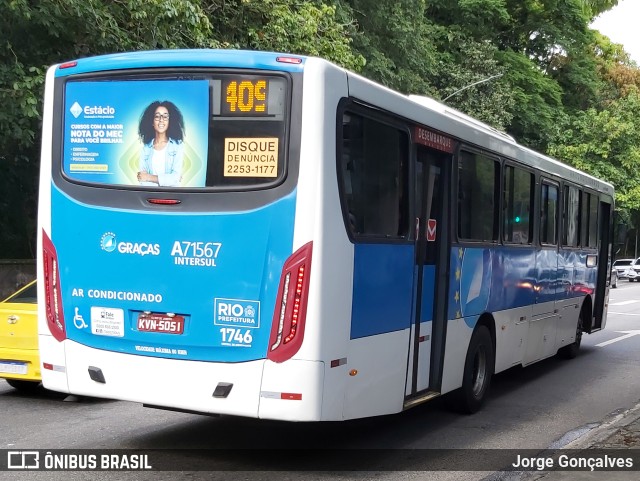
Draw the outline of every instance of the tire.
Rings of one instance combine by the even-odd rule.
[[[577,324],[575,339],[573,343],[563,347],[558,352],[559,356],[565,359],[573,359],[578,355],[581,343],[583,332],[583,315],[581,311]]]
[[[612,288],[617,288],[618,283],[618,279],[617,274],[613,274],[612,276],[611,285]]]
[[[494,372],[494,348],[490,333],[486,326],[482,325],[476,328],[471,338],[465,361],[462,386],[459,390],[454,393],[454,405],[457,410],[463,413],[472,414],[478,411],[485,402],[490,386],[491,379]]]
[[[38,392],[42,389],[41,383],[36,381],[31,381],[10,379],[6,379],[7,383],[14,388],[24,393],[31,394]]]

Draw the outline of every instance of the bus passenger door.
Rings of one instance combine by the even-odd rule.
[[[610,275],[610,260],[612,229],[611,224],[612,208],[611,204],[599,201],[598,224],[598,246],[596,290],[593,316],[594,316],[593,322],[586,332],[594,332],[604,328],[606,323],[608,291],[607,280]]]
[[[448,231],[443,214],[444,205],[443,178],[445,162],[451,159],[451,155],[421,146],[417,146],[416,178],[417,182],[416,211],[416,251],[415,309],[410,340],[406,393],[407,399],[404,405],[411,405],[412,398],[419,402],[432,393],[439,392],[442,357],[442,351],[444,347],[444,293],[438,291],[447,283],[438,281],[438,274],[443,274],[440,265],[446,266],[446,251],[441,248],[446,245],[446,235]]]

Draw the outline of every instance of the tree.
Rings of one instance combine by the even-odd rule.
[[[508,78],[508,70],[499,62],[497,49],[490,42],[480,42],[464,36],[463,32],[456,32],[450,30],[445,41],[441,40],[437,64],[439,68],[432,80],[439,96],[448,104],[504,132],[512,124],[517,92],[512,88]]]
[[[291,0],[262,0],[222,1],[203,0],[203,7],[209,17],[218,19],[214,24],[214,35],[221,45],[236,48],[287,52],[321,57],[353,70],[359,71],[364,64],[364,59],[352,51],[351,44],[356,27],[349,15],[349,10],[340,5],[329,5],[321,1],[300,2]]]
[[[580,2],[583,13],[590,21],[594,20],[597,16],[604,12],[609,10],[618,4],[620,0],[581,0]]]
[[[4,134],[0,140],[0,167],[4,174],[0,181],[0,247],[4,257],[33,257],[35,253],[35,225],[41,120],[44,74],[49,65],[71,59],[107,53],[153,49],[221,47],[282,50],[322,56],[357,71],[364,63],[363,58],[351,51],[350,44],[355,27],[349,18],[349,10],[321,2],[296,2],[288,0],[10,0],[3,3],[3,13],[0,19],[0,128]]]
[[[549,153],[569,163],[579,169],[611,182],[616,187],[616,199],[617,209],[629,217],[640,210],[640,138],[637,134],[640,129],[640,91],[636,89],[629,91],[627,96],[607,103],[606,108],[599,110],[593,108],[578,113],[566,122],[565,126],[550,145]]]
[[[362,71],[363,75],[401,92],[419,94],[437,94],[431,81],[437,70],[436,49],[432,41],[435,32],[430,24],[425,21],[426,0],[406,0],[381,2],[374,0],[353,0],[349,2],[358,23],[359,33],[354,39],[354,48],[367,62]]]

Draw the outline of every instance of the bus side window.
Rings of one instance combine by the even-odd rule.
[[[579,245],[580,223],[580,215],[581,193],[577,187],[565,185],[564,188],[563,201],[563,218],[562,245],[570,247],[576,247]]]
[[[503,238],[505,242],[517,244],[530,244],[532,241],[532,225],[530,214],[533,203],[534,182],[534,176],[529,172],[524,170],[510,165],[506,165],[504,171],[503,204]]]
[[[541,189],[541,209],[540,216],[541,220],[540,229],[540,241],[542,244],[557,245],[557,232],[558,188],[559,187],[543,182]]]
[[[406,189],[407,175],[408,136],[405,132],[387,124],[350,112],[343,115],[342,147],[340,158],[341,165],[342,191],[347,218],[346,222],[353,235],[392,238],[406,237],[408,230],[408,205]]]
[[[458,165],[458,238],[466,240],[492,242],[498,239],[497,207],[499,203],[499,192],[497,188],[501,164],[492,158],[482,155],[461,150]]]

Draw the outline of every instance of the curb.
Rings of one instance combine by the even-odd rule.
[[[634,423],[638,423],[631,431],[635,432],[637,436],[640,431],[640,400],[635,405],[627,409],[621,408],[607,415],[600,424],[576,439],[562,446],[552,449],[554,451],[565,450],[585,450],[593,448],[618,449],[640,448],[640,443],[631,445],[627,442],[620,443],[618,435],[629,426]],[[568,473],[564,471],[542,471],[540,472],[528,472],[520,476],[519,480],[533,481],[540,480],[544,478],[553,479],[571,479],[567,477],[562,477]],[[622,441],[627,441],[626,437],[622,435]]]
[[[618,432],[621,429],[631,424],[640,419],[640,401],[635,405],[627,410],[623,409],[615,411],[606,416],[600,425],[590,430],[586,433],[575,440],[562,447],[562,449],[583,449],[590,448],[603,443]]]

